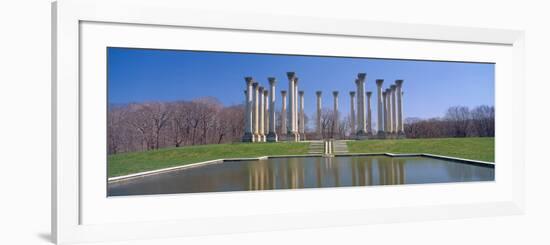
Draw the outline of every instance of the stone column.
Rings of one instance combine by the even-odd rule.
[[[356,120],[355,115],[356,117],[355,110],[355,96],[356,92],[354,91],[350,91],[350,117],[351,121],[350,124],[351,130],[350,135],[353,135],[356,130]],[[358,96],[358,100],[359,98],[361,96]],[[358,103],[359,105],[359,100]],[[359,119],[359,116],[358,117]]]
[[[396,80],[395,82],[396,86],[397,102],[398,125],[397,130],[397,134],[398,138],[405,138],[404,127],[403,104],[403,95],[402,88],[403,80]]]
[[[263,103],[264,109],[264,142],[268,141],[267,140],[267,136],[269,131],[269,92],[266,87],[266,89],[264,89],[264,95],[263,99],[264,99]]]
[[[316,92],[317,100],[317,105],[316,124],[316,131],[318,135],[319,138],[322,138],[322,131],[321,133],[322,127],[321,122],[322,104],[322,100],[321,95],[322,97],[322,91],[318,91]]]
[[[362,139],[364,139],[366,135],[367,131],[366,130],[366,124],[365,93],[365,84],[366,74],[364,73],[360,73],[358,74],[357,89],[357,107],[358,117],[357,115],[358,124],[357,122],[358,127],[356,132],[357,136],[357,138]]]
[[[281,119],[281,134],[286,135],[287,133],[287,101],[286,97],[287,93],[286,89],[281,91],[282,100]]]
[[[294,81],[295,88],[294,86],[295,97],[294,95],[295,100],[294,107],[295,107],[294,112],[294,130],[296,134],[297,138],[297,141],[300,141],[299,125],[299,107],[298,84],[299,78],[297,77],[295,77],[295,83]]]
[[[384,99],[384,120],[384,128],[385,136],[387,137],[390,132],[389,130],[388,117],[389,113],[388,112],[388,91],[386,90],[385,89],[383,93],[382,91],[382,96]]]
[[[386,138],[387,138],[391,137],[393,129],[392,128],[392,123],[391,98],[391,90],[390,88],[386,88],[385,93],[386,91],[386,107],[387,119]]]
[[[338,91],[333,91],[334,102],[333,106],[334,118],[333,127],[334,125],[333,132],[333,136],[335,139],[334,135],[338,133],[339,125],[339,120],[338,101]]]
[[[265,137],[264,132],[264,113],[265,109],[264,102],[264,89],[261,85],[258,90],[258,98],[259,102],[258,103],[258,132],[259,138],[258,142],[264,142]]]
[[[384,126],[383,115],[384,117],[383,110],[384,112],[383,103],[383,98],[382,89],[383,79],[378,79],[376,80],[377,90],[377,130],[378,128],[377,137],[379,138],[383,138],[385,137]]]
[[[258,142],[260,138],[259,135],[259,120],[258,122],[259,116],[259,87],[257,82],[253,82],[253,95],[254,93],[253,102],[253,140],[254,142]]]
[[[299,91],[299,101],[300,105],[299,112],[299,128],[300,140],[305,140],[305,123],[304,104],[304,91]]]
[[[296,96],[295,90],[296,86],[295,85],[296,77],[294,72],[287,72],[287,76],[289,81],[289,87],[288,91],[289,97],[288,107],[287,134],[287,140],[293,141],[297,141],[298,139],[296,134],[295,123],[295,118],[296,112],[295,114],[296,106],[296,99],[295,94]]]
[[[395,137],[397,136],[398,126],[398,118],[396,102],[396,85],[392,85],[390,86],[391,92],[391,104],[392,118],[391,123],[392,121],[392,136]]]
[[[267,137],[267,141],[270,142],[276,142],[278,141],[278,137],[276,133],[276,120],[275,103],[275,99],[276,95],[275,91],[276,79],[273,77],[268,78],[268,79],[270,86],[270,94],[269,98],[270,102],[269,111],[269,132]]]
[[[366,92],[367,100],[367,121],[366,119],[367,134],[368,136],[372,136],[372,118],[371,101],[372,93],[373,92],[370,91]]]
[[[242,138],[243,143],[244,142],[253,142],[252,126],[253,122],[252,103],[253,99],[252,98],[252,85],[253,81],[252,77],[246,77],[245,80],[246,84],[245,97],[245,123],[244,134]]]

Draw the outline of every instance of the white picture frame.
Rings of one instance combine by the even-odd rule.
[[[174,1],[90,1],[63,0],[52,4],[52,58],[53,107],[52,124],[52,237],[56,243],[84,242],[159,238],[192,235],[347,225],[380,223],[521,214],[524,208],[524,83],[523,79],[524,35],[521,31],[348,20],[340,20],[291,16],[271,16],[252,13],[198,11],[186,9],[185,3]],[[83,130],[82,125],[83,119],[82,94],[93,93],[80,83],[87,78],[81,73],[83,66],[83,43],[85,39],[82,28],[86,23],[136,26],[146,28],[160,27],[220,31],[260,32],[269,35],[283,34],[361,39],[361,38],[394,41],[437,42],[443,46],[467,44],[464,53],[452,57],[470,61],[478,59],[466,52],[469,47],[485,46],[504,47],[508,53],[502,56],[506,64],[505,76],[496,75],[497,141],[497,174],[496,183],[478,183],[455,185],[404,186],[396,188],[351,188],[257,193],[207,194],[193,197],[205,201],[210,198],[236,204],[238,199],[245,199],[262,207],[250,212],[226,214],[222,212],[205,215],[198,211],[192,216],[184,216],[185,212],[173,211],[185,197],[176,195],[144,199],[127,199],[115,204],[120,209],[108,211],[115,206],[103,206],[101,197],[87,195],[83,183],[90,172],[106,170],[98,164],[98,169],[83,168]],[[279,210],[268,207],[270,202],[307,197],[314,200],[320,193],[335,195],[341,200],[347,198],[352,201],[364,191],[380,197],[401,196],[377,202],[373,206],[361,205],[338,209],[339,202],[334,209],[308,209],[308,206],[288,205]],[[120,211],[126,209],[132,211],[129,202],[143,202],[137,205],[160,206],[159,202],[167,203],[166,212],[155,214],[162,218],[151,221],[146,213],[140,219],[131,219],[135,213]],[[430,192],[453,193],[448,199],[424,200]],[[147,45],[173,45],[151,39]],[[506,174],[498,175],[500,161]],[[99,217],[89,223],[82,217]],[[499,193],[484,199],[483,195],[490,192]],[[505,102],[508,96],[514,96],[514,102]],[[84,215],[84,210],[92,210],[92,215]],[[402,203],[416,196],[419,200]],[[131,35],[144,35],[139,30]],[[196,201],[197,210],[202,204]],[[402,196],[405,190],[411,194]],[[94,211],[92,206],[102,207]],[[108,28],[95,28],[101,31]],[[465,193],[476,193],[470,196]]]

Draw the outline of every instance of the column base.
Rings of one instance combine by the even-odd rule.
[[[294,132],[291,132],[287,133],[286,141],[287,139],[287,141],[296,142],[300,141],[300,135],[298,133]]]
[[[268,134],[267,137],[267,142],[276,142],[278,141],[278,137],[276,133],[272,132]]]
[[[243,136],[241,141],[244,142],[254,142],[254,137],[252,133],[245,133]]]
[[[376,137],[376,138],[381,139],[385,139],[386,137],[386,133],[383,131],[378,131]]]
[[[262,135],[264,134],[260,135],[259,136],[259,141],[257,142],[266,142],[266,135]]]

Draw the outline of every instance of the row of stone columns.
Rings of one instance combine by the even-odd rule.
[[[265,89],[251,77],[246,77],[245,104],[245,131],[242,141],[247,142],[275,142],[280,139],[276,133],[275,92],[276,78],[268,78],[270,89]],[[377,125],[377,138],[404,138],[402,88],[403,80],[396,80],[395,84],[383,91],[382,87],[384,80],[378,78],[376,81],[378,98],[377,99],[378,112]],[[305,126],[304,91],[298,91],[298,78],[294,72],[287,72],[289,84],[288,91],[282,90],[281,127],[286,134],[286,139],[292,141],[305,140]],[[366,139],[372,137],[372,116],[371,103],[372,91],[365,92],[366,73],[359,73],[355,82],[357,87],[356,91],[350,91],[350,98],[351,128],[357,139]],[[322,92],[317,90],[317,105],[316,130],[319,135],[321,134]],[[333,91],[333,110],[335,118],[339,118],[338,97],[338,91]],[[335,131],[339,127],[337,119],[334,123]]]
[[[251,77],[246,77],[245,80],[247,89],[245,91],[245,130],[242,140],[244,142],[265,142],[267,141],[276,142],[278,139],[275,129],[275,86],[276,82],[275,78],[268,78],[270,90],[265,89]]]
[[[404,125],[402,89],[403,80],[396,80],[394,84],[391,85],[383,91],[382,86],[384,81],[381,79],[376,80],[378,97],[378,138],[405,138],[404,129]]]
[[[403,80],[396,80],[395,83],[384,91],[382,89],[384,79],[377,79],[376,81],[378,98],[377,102],[378,114],[378,118],[377,122],[378,128],[376,138],[402,138],[405,136],[404,131],[403,118],[402,88]],[[365,92],[365,87],[366,73],[359,73],[355,81],[357,87],[355,91],[350,91],[351,113],[351,127],[356,133],[356,139],[364,139],[373,137],[372,130],[372,120],[371,101],[372,91]],[[357,113],[355,110],[355,96],[357,96]]]

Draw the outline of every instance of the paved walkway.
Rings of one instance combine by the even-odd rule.
[[[333,154],[341,154],[350,152],[348,150],[348,149],[346,141],[339,140],[335,140],[333,143]]]
[[[334,140],[332,146],[332,150],[329,154],[340,154],[349,153],[346,141],[340,140]],[[324,154],[324,141],[318,140],[314,141],[310,141],[310,144],[308,150],[308,154]]]
[[[322,141],[311,141],[309,146],[308,153],[309,154],[323,154],[324,148],[324,142]]]

